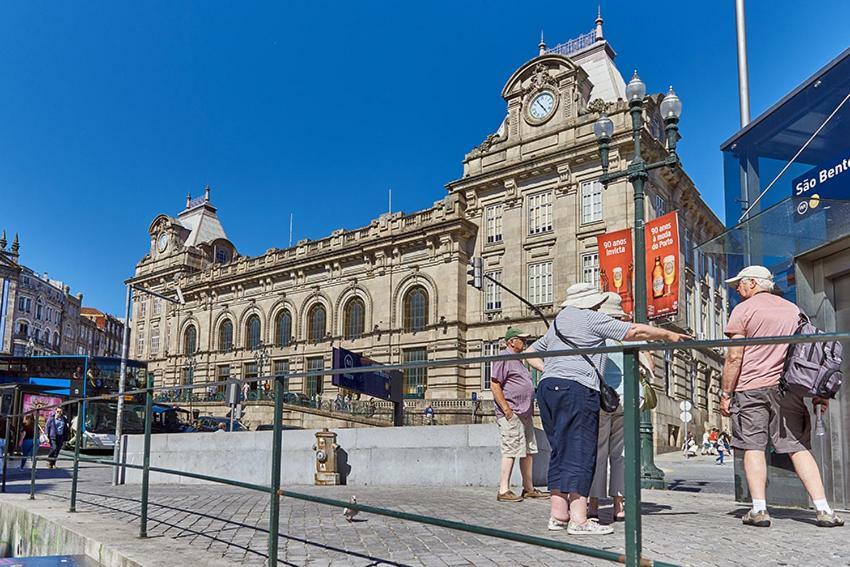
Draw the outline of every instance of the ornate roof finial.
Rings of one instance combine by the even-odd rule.
[[[20,246],[19,237],[17,232],[16,231],[11,248],[11,252],[14,254],[18,254]]]
[[[191,199],[191,195],[188,191],[187,193],[186,198],[186,207],[187,209],[190,207]]]
[[[541,29],[540,42],[538,46],[539,48],[539,55],[544,55],[546,51],[546,45],[544,40],[543,31]]]
[[[601,12],[601,3],[598,6],[598,12],[597,17],[595,21],[596,25],[595,37],[596,41],[600,41],[604,39],[603,34],[603,27],[602,29],[603,20]]]
[[[205,202],[209,202],[210,198],[210,193],[211,189],[208,183],[205,187],[204,194],[204,200]]]
[[[0,235],[0,250],[5,250],[7,245],[6,233],[5,228],[2,232],[2,235]]]

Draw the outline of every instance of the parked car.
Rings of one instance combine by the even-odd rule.
[[[226,417],[204,416],[200,416],[196,421],[194,425],[195,429],[200,432],[214,432],[218,430],[220,424],[225,424],[225,431],[230,431],[230,418]],[[233,420],[233,431],[247,431],[247,428],[238,420]]]

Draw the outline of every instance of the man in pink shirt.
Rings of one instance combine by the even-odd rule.
[[[743,517],[743,524],[767,528],[772,523],[766,507],[767,468],[765,453],[769,443],[779,453],[789,454],[797,473],[817,508],[817,525],[823,527],[841,526],[844,522],[828,505],[818,466],[811,453],[811,421],[808,408],[803,398],[792,392],[781,393],[779,386],[788,348],[786,344],[729,347],[724,367],[721,388],[721,414],[732,417],[732,447],[744,452],[744,467],[753,506]],[[727,324],[726,335],[732,338],[768,337],[794,335],[799,323],[800,311],[796,305],[772,293],[774,289],[773,275],[766,267],[749,265],[726,283],[734,286],[743,300],[734,308]],[[812,401],[826,408],[827,401],[816,398]]]

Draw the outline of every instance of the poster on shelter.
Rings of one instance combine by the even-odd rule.
[[[37,426],[34,438],[38,439],[41,432],[46,432],[46,423],[48,418],[53,414],[55,407],[62,403],[62,398],[42,395],[25,393],[23,396],[23,412],[27,412],[31,410],[38,410],[35,414],[37,417]],[[50,447],[49,442],[45,444],[41,444],[42,447]]]
[[[623,311],[633,319],[634,313],[634,272],[632,234],[631,229],[626,229],[597,236],[598,251],[599,257],[600,283],[603,291],[617,292],[621,296]]]
[[[645,227],[646,253],[647,305],[647,315],[650,320],[666,317],[675,316],[678,312],[680,280],[680,250],[677,212],[674,211],[648,222]]]

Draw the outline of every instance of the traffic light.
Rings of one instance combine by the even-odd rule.
[[[479,290],[482,290],[483,280],[483,259],[480,257],[471,257],[468,263],[469,265],[467,271],[469,278],[467,283]]]

